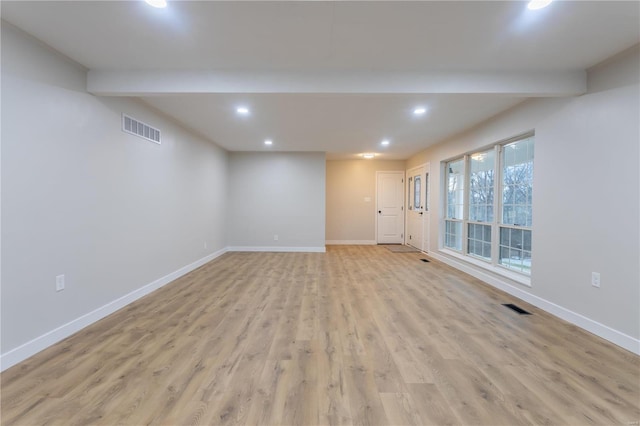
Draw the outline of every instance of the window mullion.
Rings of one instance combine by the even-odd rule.
[[[491,254],[492,252],[491,261],[492,265],[496,265],[499,263],[500,235],[499,225],[502,220],[502,161],[501,157],[502,147],[501,145],[495,145],[495,161],[494,165],[495,169],[494,188],[494,195],[493,204],[494,212],[492,224],[492,247]]]
[[[463,165],[464,181],[463,196],[462,198],[463,206],[461,222],[462,222],[462,253],[466,255],[468,254],[468,230],[469,208],[470,182],[470,164],[469,166],[470,156],[465,154],[464,159],[464,167]]]

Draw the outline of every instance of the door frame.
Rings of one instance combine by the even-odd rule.
[[[405,207],[406,203],[405,194],[406,196],[406,191],[404,191],[404,186],[406,178],[406,171],[398,170],[390,170],[386,171],[383,170],[375,172],[375,201],[374,206],[373,213],[375,217],[374,226],[374,239],[376,246],[378,243],[378,187],[378,180],[379,174],[385,173],[389,173],[402,174],[403,192],[403,201],[401,209],[405,214],[403,217],[402,242],[403,240],[403,243],[406,235],[406,211]]]
[[[408,241],[409,229],[409,216],[410,212],[409,208],[409,204],[411,201],[408,197],[414,195],[409,193],[411,186],[409,180],[413,175],[412,171],[419,169],[423,169],[420,175],[421,179],[425,171],[425,164],[421,164],[423,165],[418,165],[406,170],[405,173],[406,178],[405,191],[405,224],[404,245],[409,245]],[[420,221],[420,225],[422,228],[421,239],[419,242],[419,247],[415,247],[422,251],[423,251],[424,239],[424,222],[422,218]],[[426,207],[426,200],[424,196],[426,192],[425,189],[425,185],[421,185],[421,192],[420,196]]]

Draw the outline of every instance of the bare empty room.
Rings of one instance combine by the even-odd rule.
[[[1,1],[0,418],[1,425],[77,424],[426,425],[637,425],[640,420],[640,6],[637,1],[201,1],[179,0],[78,1]]]

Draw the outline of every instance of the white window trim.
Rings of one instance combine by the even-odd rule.
[[[448,248],[440,248],[438,252],[444,255],[449,256],[472,265],[504,277],[528,287],[532,287],[530,276],[511,270],[499,265],[494,265],[486,261],[473,256],[465,255],[457,251],[452,250]]]
[[[509,144],[535,135],[535,131],[529,131],[517,136],[448,159],[441,162],[441,167],[444,184],[448,185],[446,166],[449,162],[463,159],[465,182],[463,196],[464,201],[462,219],[447,218],[447,191],[442,191],[443,206],[441,220],[441,236],[438,252],[476,266],[531,288],[531,275],[502,266],[498,261],[500,248],[499,239],[499,233],[500,227],[515,227],[511,225],[502,224],[502,197],[497,198],[497,202],[494,206],[494,214],[493,221],[482,223],[492,225],[492,259],[488,261],[472,255],[468,253],[468,224],[473,222],[469,221],[469,205],[468,196],[470,174],[468,170],[470,157],[473,153],[495,149],[496,155],[495,165],[496,173],[494,194],[500,194],[500,183],[502,179],[502,164],[501,159],[502,147]],[[460,251],[445,246],[446,230],[445,224],[447,220],[452,221],[459,221],[462,225],[462,250]],[[533,227],[521,227],[533,231]]]

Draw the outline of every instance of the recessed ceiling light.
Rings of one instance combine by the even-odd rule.
[[[156,8],[165,8],[167,5],[167,1],[165,0],[145,0],[147,4]]]
[[[530,10],[536,10],[541,9],[548,6],[553,0],[531,0],[528,4],[527,8]]]
[[[372,159],[376,156],[375,155],[374,153],[366,153],[362,154],[363,158],[368,159]]]
[[[421,115],[425,113],[426,112],[426,108],[422,107],[416,107],[413,112],[415,116],[416,115]]]
[[[249,110],[247,107],[238,107],[236,110],[237,113],[243,115],[248,115],[250,111]]]
[[[272,140],[266,140],[265,139],[264,144],[269,146],[273,144]]]
[[[390,142],[389,140],[383,140],[381,143],[381,145],[386,146],[387,146],[391,143]]]

